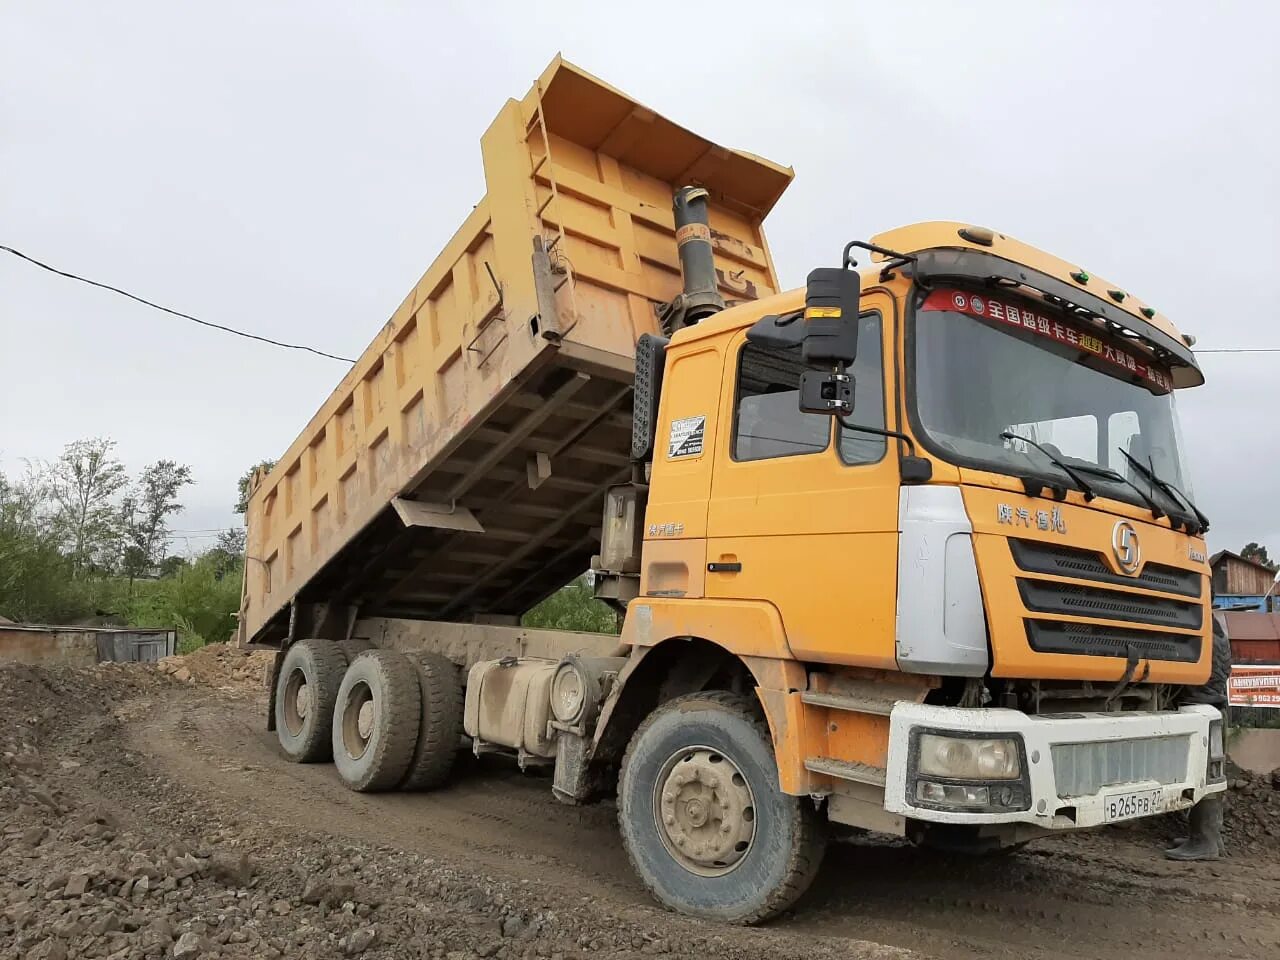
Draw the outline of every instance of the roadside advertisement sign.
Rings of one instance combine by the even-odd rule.
[[[1229,702],[1232,706],[1247,707],[1280,708],[1280,664],[1234,664],[1228,683]]]

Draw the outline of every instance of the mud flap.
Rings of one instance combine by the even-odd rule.
[[[591,792],[590,762],[593,745],[591,739],[561,730],[557,739],[557,750],[553,782],[553,794],[558,801],[572,805],[587,799]]]
[[[267,731],[272,732],[276,731],[275,711],[277,696],[278,682],[286,651],[282,648],[276,655],[273,665],[270,683],[267,722]]]

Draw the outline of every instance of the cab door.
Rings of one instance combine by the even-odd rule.
[[[722,428],[718,431],[707,525],[706,597],[770,601],[779,609],[793,656],[811,661],[894,668],[899,473],[896,449],[883,437],[846,431],[831,416],[799,412],[798,383],[803,367],[799,347],[783,350],[747,343],[745,329],[736,334],[726,351],[721,402]],[[893,301],[882,293],[863,295],[857,359],[852,369],[855,380],[855,407],[850,422],[884,428],[891,387],[882,358],[892,357]]]

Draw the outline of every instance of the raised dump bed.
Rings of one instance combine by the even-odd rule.
[[[248,557],[240,627],[241,640],[274,644],[287,637],[329,632],[357,615],[455,621],[516,616],[587,568],[597,547],[604,491],[628,478],[634,344],[641,334],[661,332],[660,308],[682,292],[671,194],[686,183],[706,188],[719,291],[731,303],[776,293],[779,284],[760,224],[791,180],[791,170],[714,144],[674,124],[558,57],[522,100],[508,100],[481,140],[487,193],[271,472],[256,482],[248,506]]]

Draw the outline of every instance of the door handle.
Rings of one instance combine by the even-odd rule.
[[[707,565],[708,572],[716,572],[731,573],[742,572],[742,562],[731,562],[721,561],[719,562],[709,562]]]

